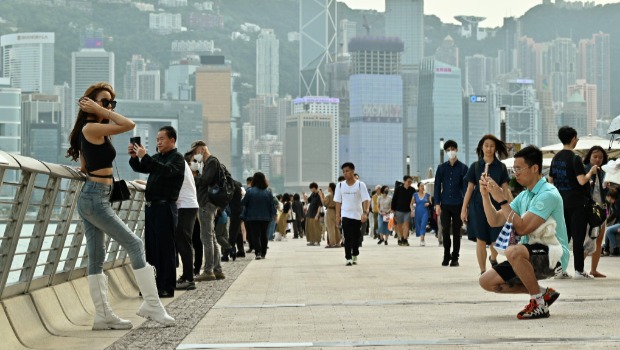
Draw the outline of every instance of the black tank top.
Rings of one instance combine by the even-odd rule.
[[[80,132],[81,142],[81,151],[85,160],[86,165],[86,169],[89,174],[94,171],[107,168],[112,168],[116,153],[115,149],[110,141],[109,137],[104,138],[104,143],[100,145],[90,143],[84,136],[82,131]],[[87,121],[87,123],[92,123],[97,121]]]

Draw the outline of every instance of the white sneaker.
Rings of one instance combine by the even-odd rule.
[[[570,279],[572,278],[567,272],[563,271],[558,273],[557,273],[554,278],[557,279]]]
[[[426,241],[420,241],[420,246],[423,247],[426,245],[425,242]]]
[[[592,276],[585,272],[581,272],[577,271],[576,270],[574,279],[592,279]]]

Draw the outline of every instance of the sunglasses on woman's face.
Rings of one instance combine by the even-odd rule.
[[[106,108],[111,105],[111,107],[114,109],[116,107],[117,101],[113,100],[109,100],[104,98],[96,102],[101,102],[102,106],[105,108]]]

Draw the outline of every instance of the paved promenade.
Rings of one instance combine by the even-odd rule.
[[[286,242],[270,242],[267,259],[250,263],[222,297],[179,345],[178,349],[279,347],[338,348],[362,347],[367,348],[432,348],[436,349],[522,347],[553,349],[620,348],[620,332],[617,327],[620,310],[620,258],[602,257],[599,270],[608,275],[606,279],[586,280],[547,280],[541,285],[553,287],[561,293],[560,299],[551,308],[551,318],[539,320],[517,320],[516,315],[530,298],[523,295],[499,295],[483,291],[477,284],[479,272],[475,259],[475,244],[463,239],[461,267],[441,267],[442,251],[434,237],[429,237],[427,247],[420,247],[416,239],[410,239],[411,247],[398,247],[392,239],[386,247],[366,238],[357,266],[346,267],[342,249],[306,246],[305,241],[290,239]]]

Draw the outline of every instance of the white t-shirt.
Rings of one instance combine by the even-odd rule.
[[[197,197],[197,192],[192,172],[186,161],[185,164],[184,180],[182,186],[180,190],[178,199],[176,203],[178,208],[199,208]]]
[[[365,201],[370,201],[370,197],[366,185],[357,179],[354,184],[350,186],[344,181],[337,184],[334,199],[335,202],[341,203],[341,217],[351,219],[360,220],[363,213],[362,203]]]

